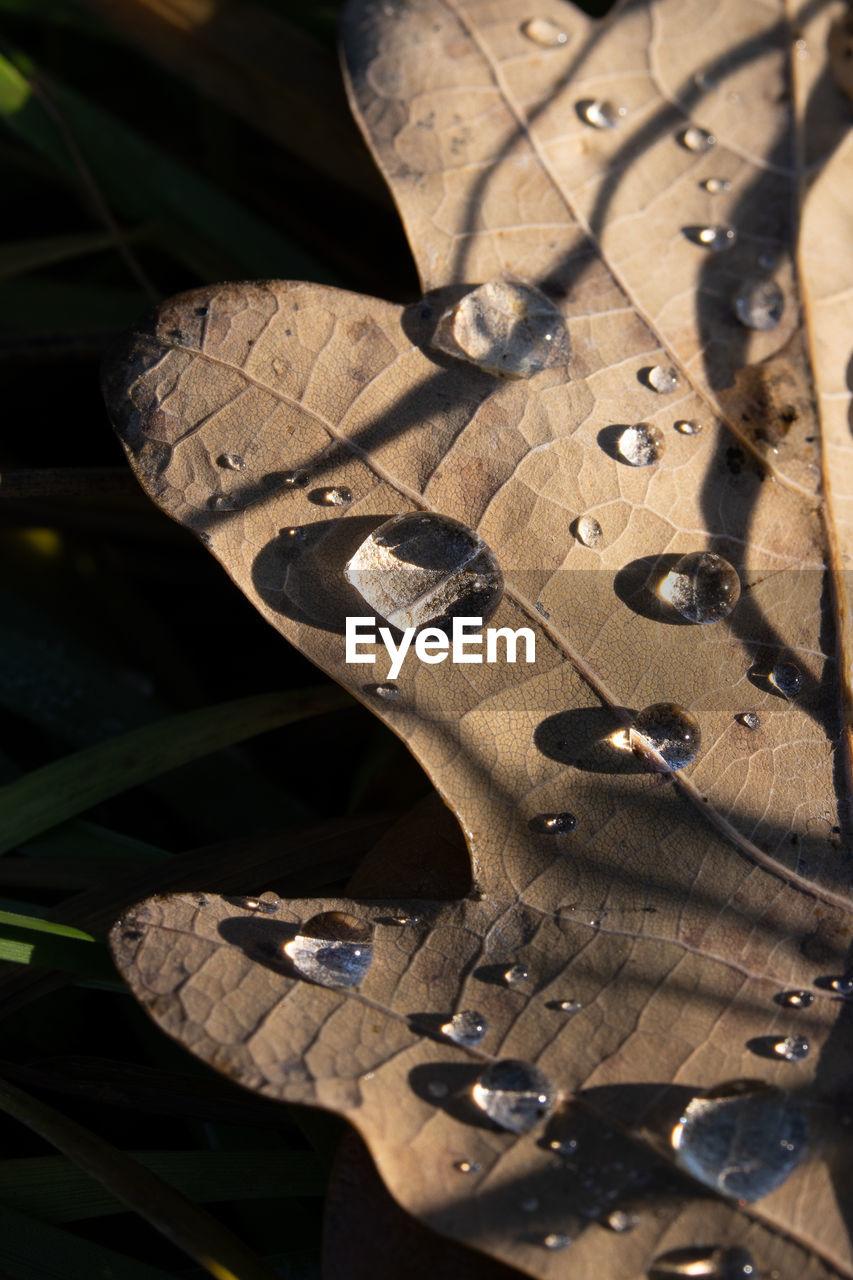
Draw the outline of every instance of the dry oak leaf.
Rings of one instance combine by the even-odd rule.
[[[269,622],[378,714],[409,746],[463,826],[476,889],[454,902],[288,900],[267,916],[236,899],[190,894],[147,900],[117,924],[112,940],[120,968],[158,1025],[217,1069],[262,1095],[336,1109],[358,1128],[393,1196],[423,1222],[533,1276],[747,1275],[748,1253],[761,1275],[850,1276],[850,1003],[842,999],[850,936],[849,627],[845,575],[853,539],[849,367],[853,312],[849,108],[826,69],[826,38],[839,6],[651,0],[620,5],[600,24],[553,0],[526,16],[514,0],[358,2],[346,12],[344,36],[352,103],[405,220],[426,295],[409,309],[311,284],[271,282],[211,286],[168,302],[107,361],[110,409],[139,479],[165,512],[196,532]],[[391,699],[376,694],[385,670],[345,663],[344,620],[370,612],[343,572],[349,557],[382,521],[404,511],[440,513],[476,530],[497,555],[507,587],[490,625],[535,630],[535,662],[431,666],[407,658]],[[534,287],[563,314],[572,355],[525,379],[505,379],[432,346],[449,307],[492,279]],[[787,1177],[793,1142],[748,1118],[725,1140],[711,1108],[712,1146],[701,1156],[732,1194],[718,1194],[679,1168],[669,1136],[690,1099],[744,1077],[782,1090],[760,1094],[777,1123],[808,1121],[808,1152]],[[348,912],[375,927],[372,963],[359,985],[339,990],[302,979],[284,949],[318,911]],[[686,624],[650,587],[682,553],[710,549],[737,565],[744,591],[730,616],[709,626]],[[500,1129],[473,1103],[472,1084],[489,1063],[508,1057],[539,1065],[560,1098],[549,1120],[520,1135]],[[611,741],[641,707],[680,703],[701,725],[701,750],[684,771],[655,773]],[[665,446],[651,466],[630,466],[613,445],[624,424],[652,425]],[[743,324],[736,292],[755,278],[778,288],[771,328]],[[454,1045],[439,1026],[462,1010],[477,1010],[489,1026],[479,1045]],[[790,699],[767,677],[780,662],[796,666],[802,687]],[[809,1040],[809,1056],[780,1057],[771,1046],[791,1035]],[[575,830],[549,830],[541,815],[572,813]],[[602,538],[578,538],[581,516],[597,520]],[[754,1164],[775,1170],[760,1199]],[[502,975],[515,963],[529,976],[512,985]]]

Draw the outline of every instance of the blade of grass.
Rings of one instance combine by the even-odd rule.
[[[37,1133],[99,1182],[128,1207],[147,1219],[153,1226],[207,1270],[217,1280],[276,1280],[270,1268],[210,1215],[199,1209],[135,1160],[77,1123],[4,1081],[0,1081],[0,1109]]]
[[[174,1280],[173,1276],[157,1268],[139,1262],[125,1255],[0,1204],[0,1238],[2,1242],[2,1273],[5,1280],[93,1280],[97,1277],[115,1276],[125,1280]]]
[[[141,861],[169,859],[173,854],[147,842],[114,831],[95,823],[79,819],[72,819],[22,844],[20,848],[21,853],[34,858],[57,859],[90,859],[104,864],[129,862],[137,864]]]
[[[186,762],[261,733],[309,717],[353,705],[347,694],[336,688],[313,688],[238,700],[162,720],[54,762],[0,788],[0,853],[6,852],[26,840],[112,796],[154,778]]]
[[[24,929],[38,933],[46,933],[57,937],[70,938],[91,943],[96,941],[94,936],[74,927],[31,915],[4,909],[0,909],[0,931],[5,932],[7,926],[12,926],[18,929]]]
[[[327,1180],[320,1162],[309,1152],[276,1150],[227,1151],[146,1151],[130,1153],[137,1162],[194,1202],[210,1203],[296,1196],[323,1197]],[[51,1223],[63,1223],[124,1212],[124,1203],[62,1155],[0,1160],[0,1201],[23,1212],[30,1212]]]

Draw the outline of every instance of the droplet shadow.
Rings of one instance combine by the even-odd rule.
[[[624,732],[626,723],[612,710],[603,706],[558,712],[541,721],[534,731],[534,741],[538,749],[551,759],[584,771],[608,774],[636,774],[648,772],[646,767],[627,745],[619,745],[620,737]],[[623,708],[626,719],[632,719],[634,713]]]
[[[297,936],[298,927],[294,924],[268,919],[259,919],[255,917],[235,916],[221,921],[218,927],[219,934],[227,942],[243,951],[247,958],[276,973],[295,979],[300,976],[285,954],[284,947]]]
[[[506,1133],[488,1118],[475,1104],[472,1097],[472,1090],[482,1068],[472,1064],[442,1062],[421,1064],[413,1067],[409,1074],[409,1083],[416,1096],[466,1126],[483,1129],[492,1133]]]
[[[668,603],[659,596],[657,588],[682,557],[678,554],[665,554],[640,557],[629,562],[616,572],[613,582],[614,592],[620,600],[635,613],[649,620],[673,626],[690,626],[690,622]]]

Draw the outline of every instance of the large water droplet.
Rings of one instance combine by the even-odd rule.
[[[738,713],[735,718],[742,725],[753,731],[759,728],[760,724],[760,718],[758,714],[754,712],[749,711]]]
[[[505,983],[509,986],[517,986],[529,979],[529,970],[524,964],[517,962],[507,967],[503,975]]]
[[[566,44],[568,40],[567,33],[552,20],[543,18],[531,18],[523,23],[521,27],[522,33],[533,42],[544,47],[558,47]]]
[[[242,456],[232,452],[225,452],[217,457],[217,464],[224,469],[236,471],[242,471],[245,467],[245,460]]]
[[[603,538],[603,532],[599,523],[593,516],[583,515],[576,520],[574,528],[577,539],[585,546],[591,548],[599,545]]]
[[[571,1242],[571,1238],[566,1234],[562,1232],[550,1232],[543,1237],[542,1243],[545,1248],[552,1251],[557,1251],[566,1248]]]
[[[581,119],[591,127],[601,130],[613,129],[618,126],[621,120],[627,113],[627,108],[607,100],[595,99],[583,99],[576,104],[576,110]]]
[[[709,225],[698,229],[695,234],[695,240],[698,244],[712,252],[719,252],[733,247],[737,239],[737,232],[731,227],[719,225]]]
[[[678,135],[678,140],[685,149],[696,154],[704,154],[711,150],[716,144],[716,139],[714,135],[699,127],[691,124],[682,130]]]
[[[508,280],[496,280],[485,283],[467,294],[441,317],[432,341],[434,346],[450,355],[467,360],[491,373],[513,378],[528,378],[549,367],[567,364],[571,356],[569,336],[562,315],[546,296],[531,286]]]
[[[617,446],[618,451],[623,460],[633,466],[647,466],[656,463],[662,455],[664,444],[662,436],[656,428],[646,423],[640,423],[625,428],[618,437]]]
[[[698,1246],[672,1250],[656,1258],[649,1270],[650,1280],[667,1280],[684,1277],[705,1278],[709,1280],[748,1280],[756,1274],[754,1261],[750,1252],[743,1247],[717,1248]]]
[[[488,1028],[488,1023],[484,1016],[476,1011],[467,1010],[459,1012],[452,1016],[450,1020],[441,1026],[441,1031],[443,1035],[455,1043],[466,1046],[472,1046],[480,1043],[484,1037]]]
[[[672,1143],[677,1163],[695,1178],[722,1194],[749,1202],[762,1198],[784,1182],[806,1153],[808,1128],[805,1113],[783,1093],[755,1082],[736,1082],[714,1094],[692,1099],[672,1133]]]
[[[654,771],[679,770],[692,762],[698,751],[702,739],[697,721],[681,707],[672,703],[658,703],[645,708],[637,715],[629,732],[630,748]]]
[[[572,832],[577,827],[577,818],[569,812],[545,813],[536,815],[531,824],[538,832],[549,834],[566,834]]]
[[[769,681],[786,699],[793,699],[800,691],[802,683],[802,677],[800,671],[794,664],[787,662],[779,662],[774,665],[769,674]]]
[[[708,552],[697,552],[682,556],[661,583],[659,589],[660,596],[667,601],[684,617],[693,623],[706,624],[720,621],[731,613],[738,601],[741,589],[739,576],[733,566],[721,556]]]
[[[346,566],[346,576],[374,611],[402,630],[410,626],[418,627],[452,616],[488,617],[497,606],[503,591],[502,575],[493,553],[476,533],[455,520],[439,515],[410,512],[388,520],[366,538]]]
[[[804,1009],[810,1007],[814,1001],[814,993],[807,990],[792,990],[779,993],[774,999],[776,1003],[788,1008],[799,1009]]]
[[[784,311],[785,303],[783,292],[774,279],[752,277],[743,281],[733,298],[734,309],[737,317],[744,326],[756,330],[771,330],[778,326]]]
[[[732,184],[729,180],[717,177],[709,177],[699,184],[707,192],[712,195],[722,194],[730,189]]]
[[[800,1062],[808,1056],[810,1049],[809,1041],[805,1037],[797,1035],[790,1035],[778,1041],[773,1044],[773,1052],[779,1058],[791,1062]]]
[[[373,959],[373,927],[366,921],[343,912],[329,911],[311,918],[294,938],[284,946],[284,952],[301,975],[321,985],[338,988],[355,986],[363,980]]]
[[[317,501],[324,505],[337,507],[348,505],[353,501],[353,496],[352,492],[349,488],[342,486],[336,486],[323,489],[317,492]]]
[[[655,365],[648,370],[645,375],[648,385],[659,394],[671,394],[679,387],[678,377],[675,369],[667,366]]]
[[[503,1059],[493,1063],[482,1072],[473,1086],[472,1096],[475,1104],[499,1127],[517,1133],[527,1132],[550,1112],[556,1099],[552,1085],[544,1074],[534,1065],[519,1059]]]

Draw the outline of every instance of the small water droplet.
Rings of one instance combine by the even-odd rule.
[[[209,509],[217,511],[225,511],[234,510],[236,506],[235,500],[229,495],[220,493],[212,496],[208,501],[208,505]]]
[[[735,718],[739,723],[751,730],[756,730],[760,725],[760,718],[758,714],[754,712],[749,711],[738,713]]]
[[[434,1098],[439,1099],[447,1097],[449,1093],[449,1088],[447,1084],[442,1081],[429,1081],[425,1089],[429,1095]]]
[[[566,1138],[562,1139],[554,1139],[549,1142],[549,1148],[562,1158],[569,1159],[577,1153],[579,1146],[578,1140],[573,1138]]]
[[[699,433],[702,428],[702,424],[692,420],[679,420],[674,423],[675,430],[684,435],[694,435]]]
[[[487,1032],[488,1024],[484,1016],[476,1011],[466,1010],[457,1013],[447,1022],[440,1027],[443,1035],[455,1043],[466,1046],[472,1046],[480,1043]]]
[[[520,1207],[523,1213],[534,1213],[540,1208],[540,1200],[536,1197],[529,1197],[522,1201]]]
[[[791,991],[781,992],[774,998],[776,1003],[788,1008],[803,1009],[810,1007],[813,1003],[815,997],[813,992],[806,990],[789,990]]]
[[[245,467],[245,460],[242,456],[232,452],[224,452],[216,459],[218,465],[224,469],[236,471],[242,471]]]
[[[524,22],[521,27],[522,33],[533,42],[544,47],[558,47],[566,44],[568,40],[567,33],[552,20],[543,18],[531,18]]]
[[[734,1083],[689,1103],[674,1130],[671,1139],[677,1163],[695,1178],[724,1195],[749,1202],[762,1198],[784,1182],[806,1153],[808,1128],[805,1112],[781,1091],[751,1081]]]
[[[622,119],[627,115],[627,108],[607,100],[595,99],[583,99],[576,104],[577,113],[583,121],[592,127],[601,130],[609,130],[617,127]]]
[[[281,474],[281,481],[283,485],[297,489],[301,489],[306,487],[309,481],[309,476],[307,471],[303,469],[297,469]]]
[[[677,135],[680,145],[687,150],[696,154],[704,154],[711,150],[716,144],[716,137],[712,134],[696,125],[691,124],[686,127]]]
[[[382,699],[388,701],[394,700],[400,696],[400,690],[395,682],[388,681],[366,686],[366,691],[369,692]]]
[[[656,463],[662,455],[664,446],[663,438],[656,428],[646,423],[641,423],[625,428],[619,436],[616,447],[623,460],[633,466],[647,466]]]
[[[494,554],[474,531],[446,516],[411,511],[387,520],[367,537],[346,565],[346,577],[375,612],[402,630],[411,626],[421,627],[441,619],[458,616],[486,618],[496,609],[503,592],[503,578]]]
[[[559,1002],[559,1008],[562,1012],[569,1013],[576,1013],[582,1010],[583,1007],[581,1002],[576,999],[567,999]]]
[[[614,1231],[618,1233],[624,1233],[632,1230],[639,1224],[640,1220],[639,1215],[623,1210],[614,1210],[609,1213],[607,1217],[608,1226]]]
[[[285,953],[302,976],[324,986],[340,988],[355,986],[364,980],[373,958],[373,927],[366,921],[343,912],[330,911],[321,913],[307,921],[296,936],[283,947]]]
[[[793,699],[799,693],[802,685],[802,677],[800,671],[794,664],[787,662],[780,662],[775,664],[769,674],[769,681],[786,699]]]
[[[353,496],[352,492],[349,488],[342,486],[335,486],[318,491],[317,496],[319,502],[324,505],[338,507],[348,505],[353,501]]]
[[[853,995],[853,977],[845,975],[841,975],[832,979],[829,984],[829,988],[836,994],[846,997]]]
[[[804,1036],[790,1035],[776,1042],[773,1046],[773,1052],[779,1058],[789,1062],[798,1062],[803,1060],[807,1057],[810,1050],[810,1043]]]
[[[499,1127],[515,1133],[526,1132],[547,1115],[553,1107],[556,1097],[552,1086],[545,1075],[534,1065],[518,1059],[503,1059],[490,1064],[479,1076],[473,1087],[472,1094],[474,1103]]]
[[[259,911],[263,914],[273,914],[278,911],[281,906],[281,899],[277,894],[271,891],[267,891],[257,896],[251,897],[246,897],[243,901],[243,905],[248,909],[255,911]]]
[[[566,1234],[562,1232],[550,1232],[543,1237],[542,1243],[545,1248],[552,1251],[557,1251],[566,1248],[571,1242],[571,1238]]]
[[[476,1162],[465,1160],[455,1161],[454,1168],[458,1171],[465,1174],[475,1174],[481,1171],[481,1166]]]
[[[755,1275],[756,1269],[753,1257],[749,1250],[743,1247],[732,1247],[721,1250],[718,1273],[719,1280],[744,1280]]]
[[[678,1277],[706,1278],[706,1280],[747,1280],[755,1275],[755,1264],[749,1250],[739,1247],[724,1248],[703,1246],[696,1247],[690,1246],[669,1251],[655,1260],[649,1270],[650,1280],[667,1280]]]
[[[785,301],[781,288],[773,279],[750,277],[743,281],[734,296],[733,301],[734,310],[737,317],[744,326],[755,330],[771,330],[778,326],[784,311]]]
[[[724,193],[731,189],[731,181],[717,177],[709,177],[700,183],[700,186],[711,195],[715,195]]]
[[[741,588],[738,573],[730,563],[721,556],[708,552],[696,552],[682,556],[660,584],[658,593],[691,623],[710,624],[721,620],[731,613],[738,601]]]
[[[505,983],[509,986],[516,986],[528,980],[529,976],[529,970],[524,964],[516,962],[506,968],[503,975]]]
[[[533,287],[509,280],[494,280],[481,285],[467,294],[440,318],[433,340],[433,346],[453,356],[464,359],[491,373],[511,378],[528,378],[550,367],[567,364],[571,357],[569,336],[562,314],[546,296]]]
[[[575,522],[574,529],[577,539],[584,545],[590,548],[598,546],[603,540],[603,532],[599,523],[594,517],[587,515],[582,515]]]
[[[643,709],[637,716],[629,733],[631,748],[654,771],[679,770],[694,760],[700,746],[701,734],[697,721],[676,703],[658,703]]]
[[[545,813],[536,815],[531,824],[538,832],[548,834],[566,834],[572,832],[577,827],[577,820],[575,816],[567,811],[560,813]]]
[[[671,394],[678,388],[679,382],[675,368],[656,365],[645,371],[645,379],[648,385],[659,394]]]
[[[733,247],[737,239],[737,232],[731,227],[719,225],[710,225],[698,229],[695,236],[696,242],[711,252],[719,252]]]

